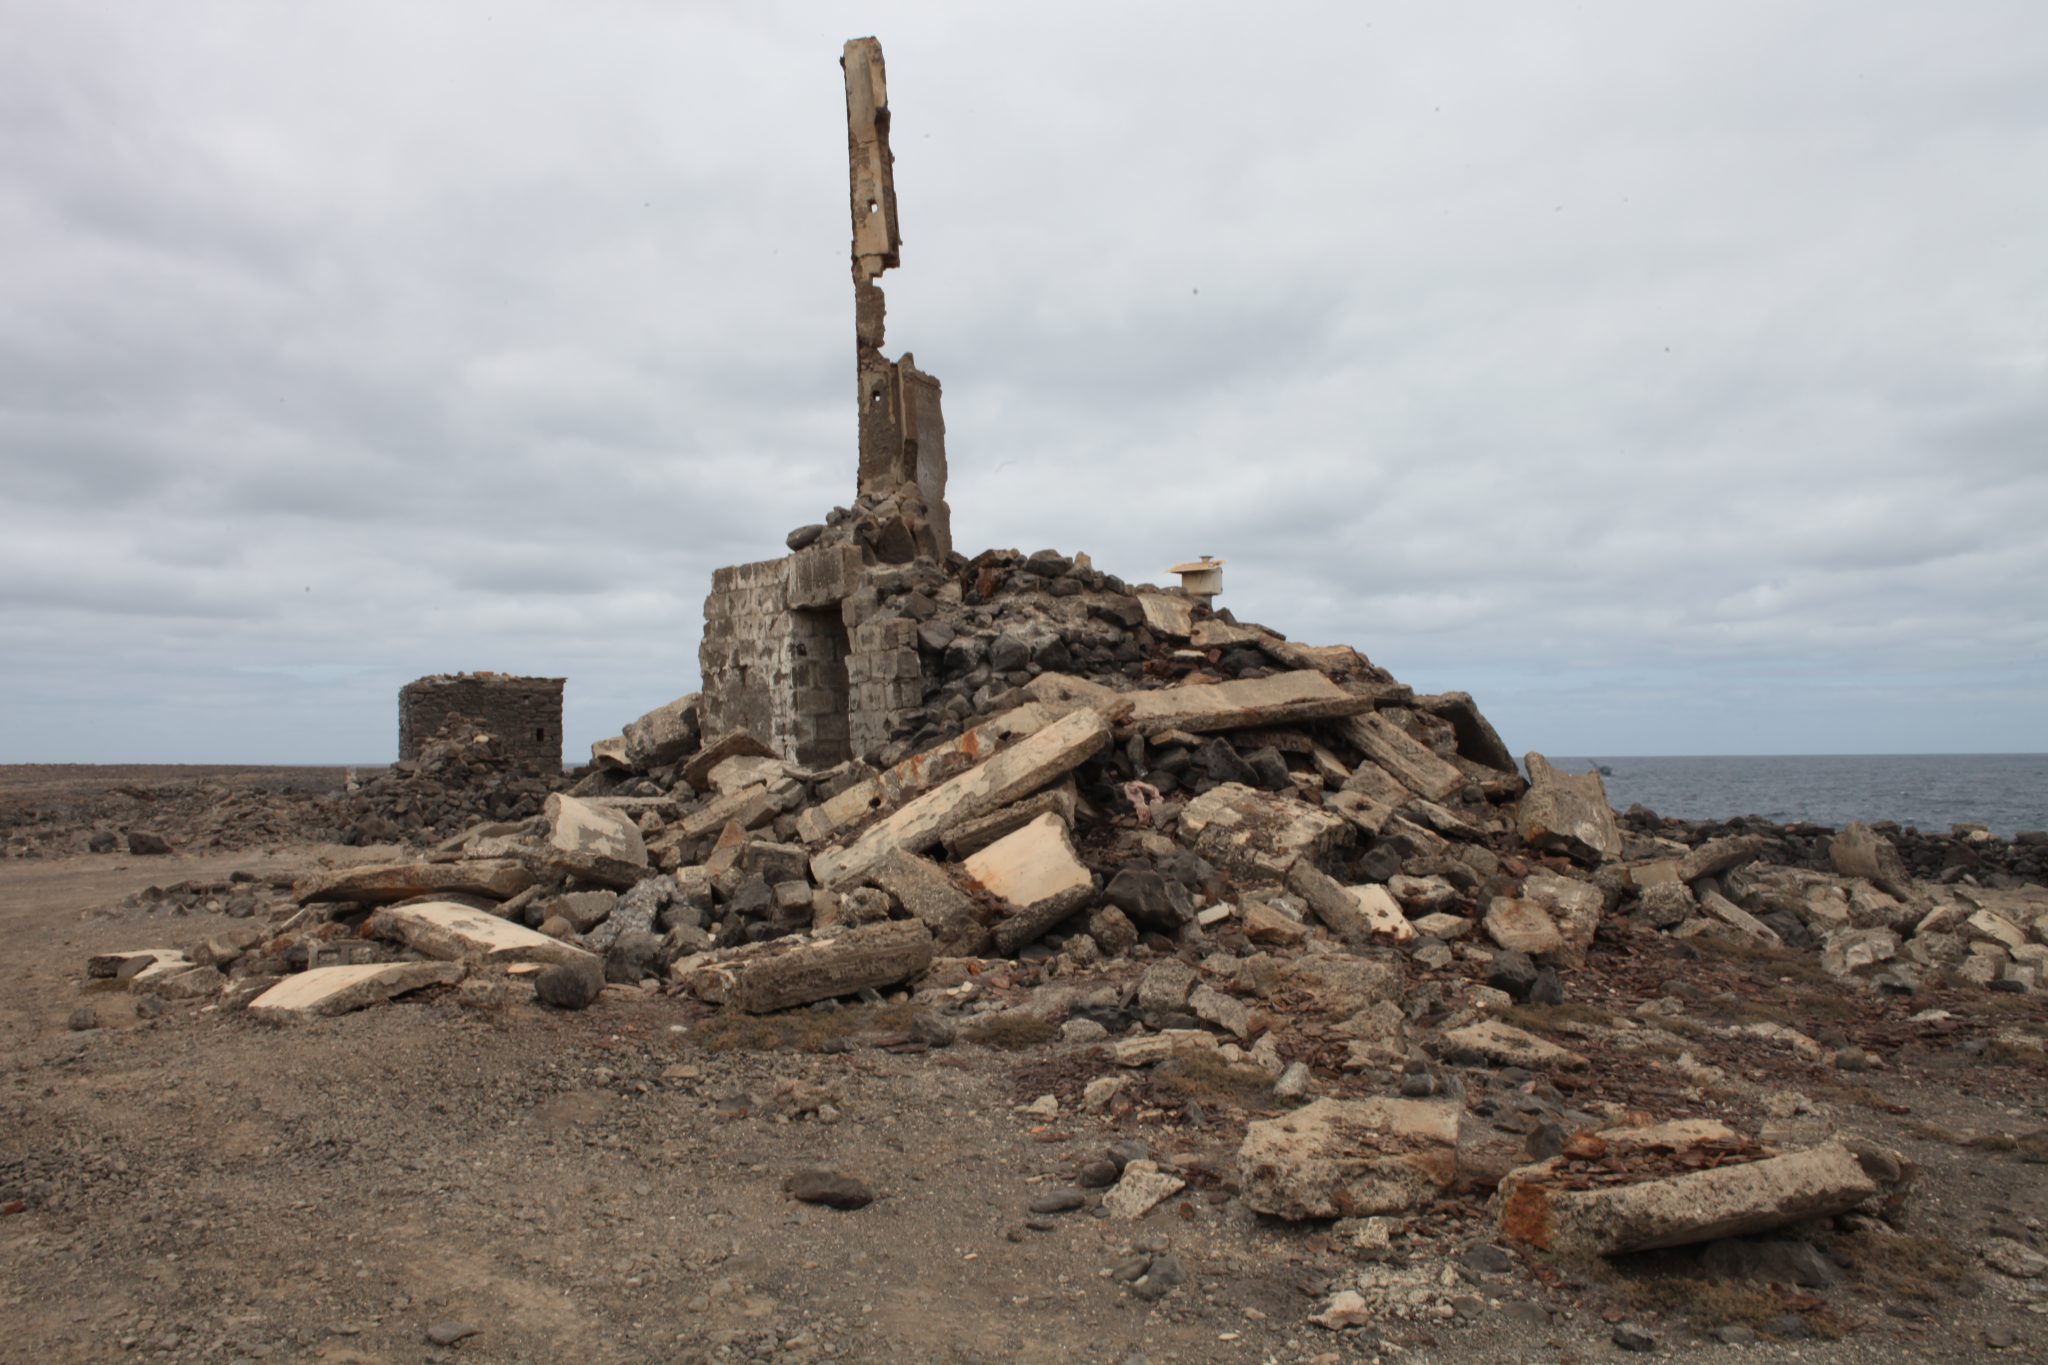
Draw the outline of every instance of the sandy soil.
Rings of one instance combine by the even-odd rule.
[[[1702,1042],[1699,1055],[1751,1083],[1798,1090],[1840,1125],[1894,1144],[1926,1168],[1900,1244],[1882,1258],[1842,1233],[1816,1239],[1850,1267],[1835,1287],[1701,1295],[1657,1264],[1563,1266],[1519,1258],[1505,1274],[1458,1269],[1453,1257],[1488,1238],[1482,1201],[1451,1202],[1399,1239],[1411,1274],[1457,1302],[1457,1317],[1335,1333],[1307,1323],[1334,1277],[1358,1272],[1324,1229],[1259,1219],[1230,1196],[1231,1159],[1247,1116],[1224,1102],[1116,1119],[1079,1113],[1079,1088],[1105,1068],[1096,1053],[1055,1042],[1009,1053],[967,1043],[919,1052],[884,1011],[847,1010],[811,1035],[826,1051],[736,1046],[681,997],[613,993],[580,1015],[444,993],[287,1030],[190,1004],[138,1019],[133,998],[83,979],[89,952],[196,941],[206,923],[119,904],[148,884],[375,857],[376,850],[299,847],[194,858],[78,857],[0,862],[0,1328],[0,1360],[989,1361],[1595,1360],[1621,1357],[1613,1323],[1642,1324],[1665,1355],[1822,1361],[1960,1359],[1999,1343],[2004,1358],[2039,1358],[2048,1344],[2048,1288],[1981,1269],[1975,1248],[1996,1231],[2039,1246],[2048,1223],[2048,1168],[2028,1161],[2048,1107],[2039,1063],[1960,1046],[1992,1028],[2043,1023],[2035,1001],[1982,995],[1982,1025],[1937,1038],[1905,1021],[1929,1002],[1842,1004],[1752,965],[1676,961],[1662,941],[1604,947],[1572,990],[1575,1001],[1631,989],[1638,978],[1694,980],[1702,1014],[1721,996],[1810,1004],[1815,1022],[1867,1040],[1886,1068],[1852,1075],[1800,1065],[1773,1049]],[[1190,1174],[1190,1188],[1135,1224],[1079,1212],[1033,1216],[1030,1201],[1071,1183],[1075,1165],[1131,1138]],[[819,1163],[869,1181],[879,1197],[852,1213],[792,1202],[784,1178]],[[1177,1257],[1188,1281],[1152,1302],[1112,1273],[1144,1253]],[[1712,1329],[1758,1315],[1761,1302],[1784,1332],[1750,1347],[1718,1344]],[[1045,1092],[1063,1104],[1052,1120],[1018,1112]],[[73,1029],[80,1005],[94,1006],[101,1027]]]

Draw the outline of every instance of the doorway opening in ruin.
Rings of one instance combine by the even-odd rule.
[[[837,605],[823,610],[792,609],[791,671],[795,705],[795,760],[805,766],[827,767],[851,758],[849,714],[851,701],[847,665],[851,641]]]

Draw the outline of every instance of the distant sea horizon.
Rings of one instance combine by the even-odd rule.
[[[1809,822],[1838,828],[1851,821],[1891,821],[1932,833],[1946,833],[1956,824],[1981,824],[2005,839],[2022,830],[2048,830],[2048,753],[1974,754],[1758,755],[1738,756],[1624,755],[1545,757],[1568,772],[1607,768],[1604,780],[1611,804],[1620,811],[1638,803],[1660,815],[1696,821],[1719,821],[1756,815],[1775,823]]]

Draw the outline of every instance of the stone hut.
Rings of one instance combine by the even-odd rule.
[[[417,760],[424,745],[455,715],[481,725],[498,739],[506,753],[530,762],[534,767],[557,772],[562,768],[564,678],[520,677],[491,672],[425,676],[402,687],[399,694],[399,761]]]

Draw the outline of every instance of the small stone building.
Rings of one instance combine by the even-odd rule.
[[[456,714],[479,724],[498,739],[507,753],[525,759],[536,767],[554,771],[562,768],[564,678],[519,677],[490,672],[426,676],[404,686],[399,693],[399,761],[417,760],[424,745]]]

